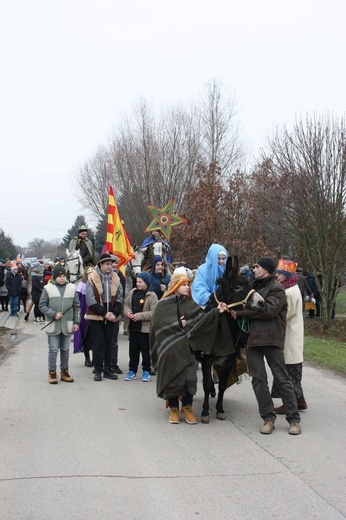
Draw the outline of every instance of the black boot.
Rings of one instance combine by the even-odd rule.
[[[26,321],[28,321],[29,315],[29,313],[26,313],[24,319]]]
[[[113,370],[107,367],[107,368],[105,367],[103,376],[104,378],[108,378],[114,380],[118,379],[117,373],[116,375],[113,371]]]
[[[96,371],[95,369],[94,381],[102,381],[101,371],[100,373],[100,371]]]
[[[88,367],[93,367],[93,364],[91,360],[90,359],[89,355],[85,357],[85,366]]]

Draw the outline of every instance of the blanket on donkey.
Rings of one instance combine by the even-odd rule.
[[[151,354],[153,367],[157,373],[156,384],[157,395],[163,398],[165,388],[189,365],[195,362],[194,352],[202,352],[222,356],[235,353],[235,349],[225,315],[219,313],[218,308],[206,313],[189,297],[177,298],[174,294],[158,302],[151,320],[150,341]],[[187,323],[183,329],[179,324],[178,318],[183,316]]]

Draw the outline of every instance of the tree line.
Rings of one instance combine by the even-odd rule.
[[[163,207],[171,197],[175,200],[174,213],[186,218],[188,225],[174,226],[171,241],[174,258],[187,257],[190,264],[194,267],[203,262],[209,245],[214,242],[222,243],[232,254],[238,254],[241,263],[253,263],[259,255],[270,255],[277,259],[283,256],[296,260],[305,270],[315,273],[321,267],[323,274],[323,287],[319,287],[325,311],[324,322],[327,327],[330,323],[330,312],[345,268],[346,228],[345,214],[346,162],[345,121],[329,114],[298,117],[290,130],[285,126],[268,139],[267,144],[249,164],[249,155],[240,130],[240,123],[235,100],[220,83],[212,82],[207,86],[198,100],[185,105],[168,106],[158,112],[145,100],[139,102],[130,113],[119,119],[107,143],[100,146],[96,153],[79,168],[75,176],[77,198],[97,222],[94,238],[96,251],[100,252],[105,241],[109,185],[113,186],[120,216],[133,243],[142,243],[144,236],[144,230],[152,218],[146,204]],[[75,234],[82,216],[78,216],[75,222],[62,241],[65,246]]]
[[[75,175],[80,201],[99,223],[99,229],[103,231],[106,216],[109,184],[113,186],[120,215],[133,242],[142,243],[143,231],[152,218],[146,204],[163,207],[171,197],[175,199],[175,212],[187,219],[188,225],[173,228],[171,243],[175,258],[186,257],[193,266],[203,263],[209,244],[220,241],[232,254],[238,254],[242,263],[252,263],[259,255],[268,254],[277,259],[282,256],[289,257],[314,274],[321,267],[323,272],[323,285],[320,289],[328,322],[338,283],[345,269],[346,227],[345,215],[346,161],[345,121],[329,114],[308,116],[296,120],[291,130],[286,127],[277,130],[274,136],[268,139],[266,147],[259,151],[251,165],[246,164],[248,156],[241,132],[235,101],[219,83],[210,83],[198,101],[187,106],[177,105],[167,107],[158,113],[145,101],[140,102],[129,115],[119,120],[107,144],[100,147],[93,157],[84,163]]]

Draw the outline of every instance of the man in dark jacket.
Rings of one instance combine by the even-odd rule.
[[[101,373],[104,365],[104,373],[103,377],[114,380],[119,378],[112,369],[114,327],[116,320],[121,315],[122,301],[122,292],[119,278],[116,273],[112,271],[112,256],[106,253],[101,256],[97,265],[87,281],[86,288],[86,302],[88,306],[85,318],[89,320],[89,324],[93,339],[93,359],[95,367],[95,372],[94,381],[102,381]]]
[[[18,273],[18,268],[16,265],[11,268],[10,272],[6,276],[5,284],[8,291],[9,301],[10,299],[11,314],[9,314],[13,317],[18,317],[18,305],[20,294],[21,294],[22,284],[20,275]]]
[[[284,359],[284,345],[286,325],[287,302],[284,288],[276,279],[275,271],[276,267],[272,257],[263,257],[258,259],[254,267],[255,278],[252,286],[265,300],[265,309],[260,311],[244,310],[231,312],[233,318],[246,317],[250,319],[250,331],[247,346],[247,359],[250,372],[252,376],[252,383],[259,407],[260,414],[264,421],[264,423],[259,431],[264,434],[271,434],[275,427],[276,414],[268,385],[267,376],[264,360],[265,357],[275,379],[279,382],[281,396],[287,410],[286,419],[290,425],[288,433],[292,435],[301,434],[300,419],[297,402],[293,386],[288,375]]]
[[[307,295],[309,298],[314,296],[313,292],[308,283],[305,276],[303,274],[302,268],[298,267],[296,273],[296,274],[298,278],[298,285],[302,296],[303,308],[304,311],[304,303]]]

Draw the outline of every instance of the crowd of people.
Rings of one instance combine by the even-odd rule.
[[[18,317],[21,301],[27,322],[33,307],[35,324],[47,322],[44,326],[48,344],[48,380],[50,384],[58,384],[57,365],[60,351],[60,381],[74,382],[69,370],[69,354],[71,341],[74,353],[83,352],[85,366],[93,369],[93,380],[99,383],[103,378],[115,380],[123,373],[118,364],[118,341],[120,320],[127,318],[129,325],[129,365],[123,379],[128,382],[137,379],[140,365],[142,370],[141,380],[148,383],[155,374],[157,396],[164,399],[169,410],[169,422],[176,425],[180,420],[180,410],[188,424],[197,424],[192,402],[197,386],[197,364],[190,346],[192,328],[202,335],[209,334],[216,325],[211,312],[221,315],[227,310],[225,302],[209,313],[203,312],[210,298],[217,288],[217,280],[223,275],[229,253],[221,244],[214,244],[210,246],[203,264],[193,271],[184,258],[177,269],[173,269],[170,245],[159,232],[154,232],[141,245],[144,256],[141,272],[136,276],[135,286],[125,295],[125,278],[119,267],[119,259],[111,253],[103,253],[97,262],[86,226],[81,226],[77,236],[69,243],[69,251],[79,250],[84,266],[84,276],[76,283],[69,283],[68,272],[64,258],[57,258],[53,264],[36,262],[31,265],[30,299],[29,294],[29,271],[20,260],[0,259],[0,312],[9,311],[12,317]],[[250,323],[250,331],[246,347],[246,357],[253,388],[263,422],[260,430],[261,434],[272,434],[277,414],[285,414],[291,436],[301,434],[300,411],[307,409],[302,383],[304,335],[303,312],[307,300],[315,302],[315,310],[308,311],[310,319],[321,314],[320,297],[316,281],[311,273],[305,272],[291,259],[281,258],[277,266],[271,257],[262,256],[254,265],[247,264],[241,267],[239,274],[251,282],[252,286],[266,301],[263,310],[231,310],[232,319],[247,318]],[[273,373],[273,386],[269,389],[264,359]],[[274,400],[279,397],[283,402],[275,407]]]

